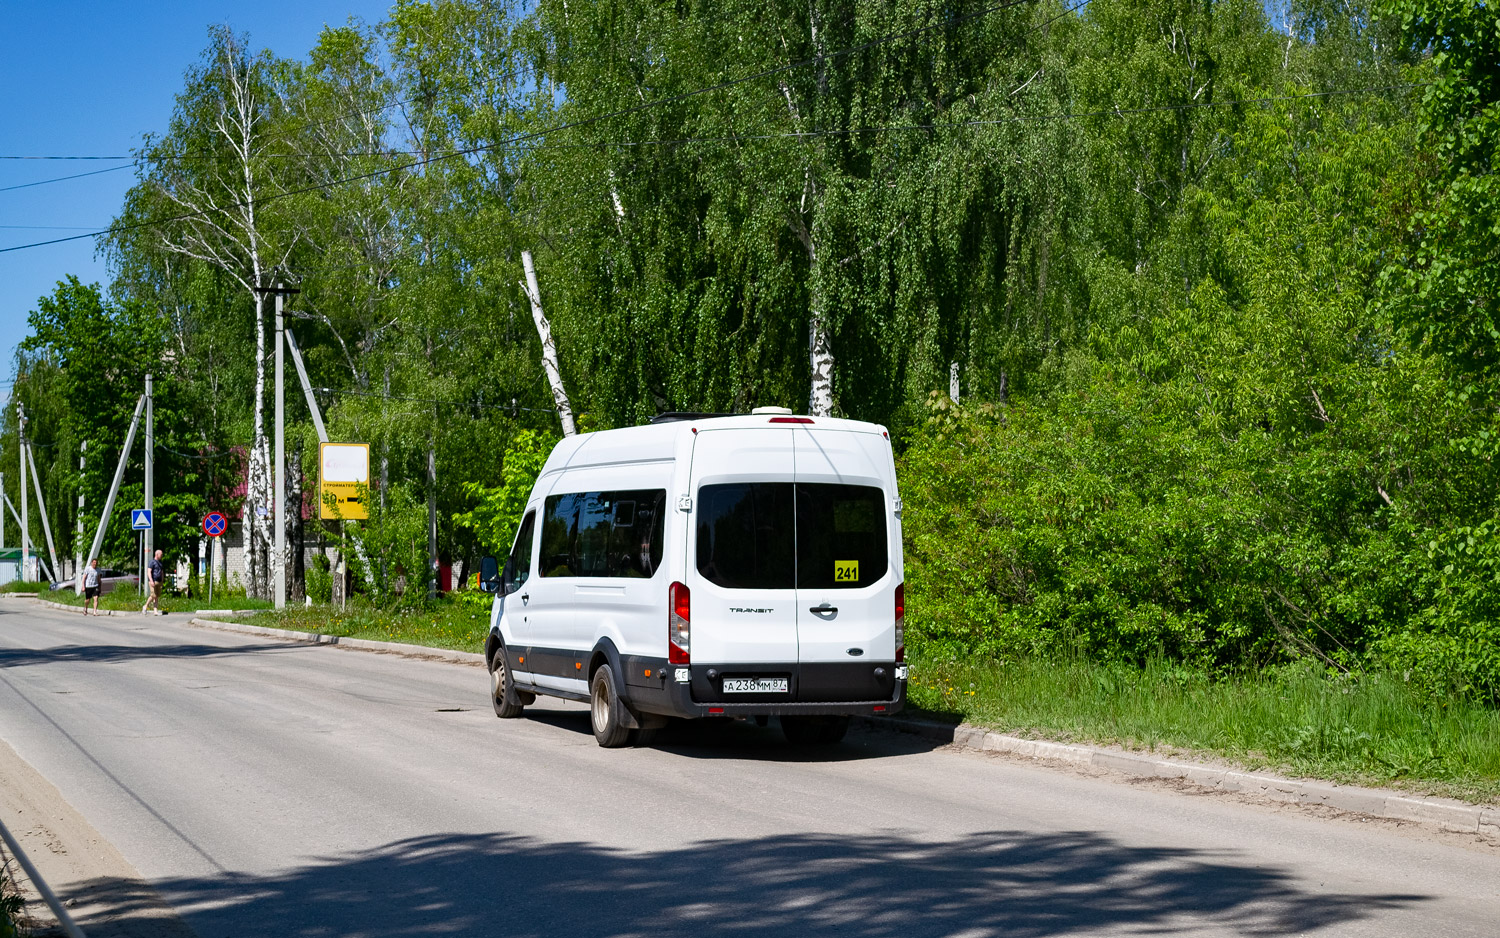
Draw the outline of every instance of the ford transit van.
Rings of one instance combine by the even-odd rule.
[[[901,509],[889,436],[881,426],[857,421],[758,411],[748,416],[668,415],[650,425],[567,437],[554,448],[535,484],[505,564],[485,558],[480,582],[496,593],[486,651],[496,715],[515,718],[539,694],[589,702],[596,740],[604,747],[643,744],[670,717],[778,718],[790,741],[827,744],[841,739],[853,714],[893,714],[905,699]]]

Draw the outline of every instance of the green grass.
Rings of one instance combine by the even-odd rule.
[[[357,598],[342,612],[332,606],[291,607],[281,611],[266,611],[236,620],[249,624],[372,640],[399,642],[461,651],[482,652],[489,624],[487,595],[482,604],[450,596],[417,608],[401,611],[379,610]]]
[[[216,591],[213,603],[200,594],[189,598],[164,594],[159,604],[168,612],[188,612],[207,609],[269,609],[272,604],[262,600],[247,599],[242,593]],[[146,599],[133,588],[125,584],[100,597],[99,608],[120,611],[139,611]],[[85,598],[68,589],[56,591],[44,590],[40,597],[48,601],[75,606],[85,606]]]
[[[46,592],[50,584],[46,582],[14,581],[0,586],[0,593],[31,592]]]
[[[1129,748],[1214,756],[1246,767],[1357,784],[1399,788],[1481,802],[1500,800],[1500,712],[1460,700],[1424,700],[1397,676],[1378,674],[1352,677],[1293,667],[1225,678],[1159,661],[1142,668],[1080,661],[1062,662],[1029,660],[986,662],[950,657],[925,657],[913,650],[908,701],[920,712],[1021,736],[1120,745]]]
[[[0,938],[17,938],[20,934],[20,921],[23,916],[25,903],[15,883],[11,867],[11,858],[4,848],[0,845]]]

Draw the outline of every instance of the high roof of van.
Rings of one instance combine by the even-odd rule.
[[[543,470],[547,473],[567,465],[614,463],[656,458],[671,459],[682,443],[696,431],[780,427],[812,431],[831,430],[862,432],[888,436],[886,428],[875,423],[839,418],[757,414],[715,416],[586,433],[565,438],[552,451]]]

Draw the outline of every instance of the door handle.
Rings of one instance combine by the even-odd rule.
[[[814,607],[810,607],[809,611],[817,616],[830,620],[835,618],[838,612],[837,608],[825,602],[819,606]]]
[[[523,593],[520,597],[524,605],[529,604],[529,593]]]

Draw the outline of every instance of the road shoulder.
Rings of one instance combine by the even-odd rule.
[[[194,933],[128,861],[63,797],[57,788],[17,754],[9,744],[0,739],[0,814],[44,879],[69,908],[70,913],[90,938],[194,938]],[[32,885],[21,874],[19,884],[27,899],[26,912],[39,937],[52,934],[57,922]]]

